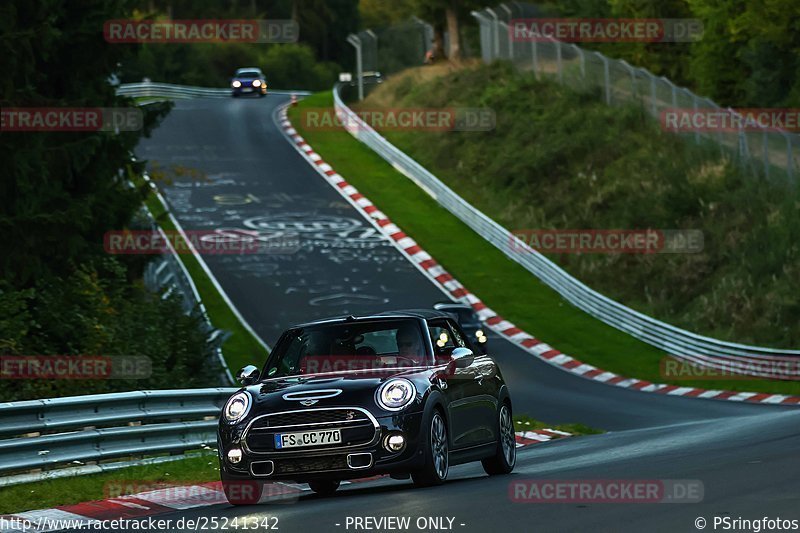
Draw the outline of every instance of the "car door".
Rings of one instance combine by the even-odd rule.
[[[456,368],[445,377],[446,387],[444,393],[448,401],[448,418],[451,441],[454,448],[464,448],[488,441],[486,421],[487,398],[482,394],[481,377],[474,363],[462,368]],[[429,322],[431,338],[437,358],[447,358],[456,347],[469,347],[464,340],[463,334],[452,321],[443,319]]]
[[[496,365],[490,357],[482,354],[469,339],[455,320],[447,320],[452,332],[455,346],[470,348],[475,356],[468,368],[470,381],[465,392],[470,399],[470,444],[479,444],[496,441],[497,419],[497,399],[499,394],[498,383],[496,376]]]

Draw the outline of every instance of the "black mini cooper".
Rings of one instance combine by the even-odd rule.
[[[252,503],[239,498],[241,484],[291,480],[306,483],[318,494],[334,493],[342,480],[386,474],[398,479],[412,478],[415,484],[424,486],[444,483],[451,465],[480,460],[487,474],[507,474],[515,467],[516,449],[510,394],[496,363],[487,355],[475,355],[473,346],[451,315],[436,310],[407,310],[367,316],[346,316],[298,325],[283,333],[261,372],[253,365],[240,370],[239,379],[245,386],[226,402],[219,423],[219,451],[222,483],[231,503]]]

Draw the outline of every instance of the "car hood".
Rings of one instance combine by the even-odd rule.
[[[417,387],[418,391],[422,391],[431,369],[386,369],[334,374],[320,374],[309,376],[295,376],[269,379],[246,388],[251,395],[259,412],[279,410],[303,409],[309,407],[301,403],[302,399],[327,395],[323,391],[329,391],[330,397],[319,398],[317,402],[310,404],[315,407],[353,405],[360,405],[364,402],[373,403],[374,393],[383,382],[394,377],[404,377],[411,380]],[[291,399],[286,398],[287,393]],[[307,392],[309,396],[302,394]]]

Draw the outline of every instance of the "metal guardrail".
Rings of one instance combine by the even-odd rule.
[[[209,388],[126,392],[7,403],[0,403],[0,435],[13,437],[0,440],[0,475],[38,468],[48,468],[76,462],[97,461],[122,457],[182,452],[215,444],[217,418],[222,407],[236,388]]]
[[[118,87],[117,94],[122,96],[139,97],[172,98],[194,98],[199,97],[222,98],[227,98],[231,97],[231,90],[226,88],[210,88],[186,86],[163,83],[143,82],[139,83],[122,84]],[[273,94],[287,95],[291,94],[300,95],[309,95],[311,92],[298,90],[270,90],[267,92]]]
[[[521,265],[573,305],[600,320],[672,355],[683,356],[694,356],[700,354],[710,356],[735,356],[759,358],[771,355],[800,356],[800,350],[788,350],[754,346],[722,341],[690,332],[660,321],[629,308],[593,290],[520,240],[507,230],[468,203],[429,171],[393,145],[362,120],[343,102],[340,92],[342,85],[334,87],[334,103],[336,111],[345,127],[353,136],[377,153],[394,167],[418,184],[441,205],[510,258]]]

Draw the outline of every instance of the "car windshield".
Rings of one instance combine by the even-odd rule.
[[[376,370],[425,366],[431,364],[419,321],[410,318],[372,321],[341,322],[333,324],[323,324],[290,330],[280,341],[269,358],[265,378],[372,369]]]
[[[249,70],[245,71],[241,71],[237,72],[236,77],[245,78],[258,78],[262,77],[262,73],[258,71],[252,70]]]

